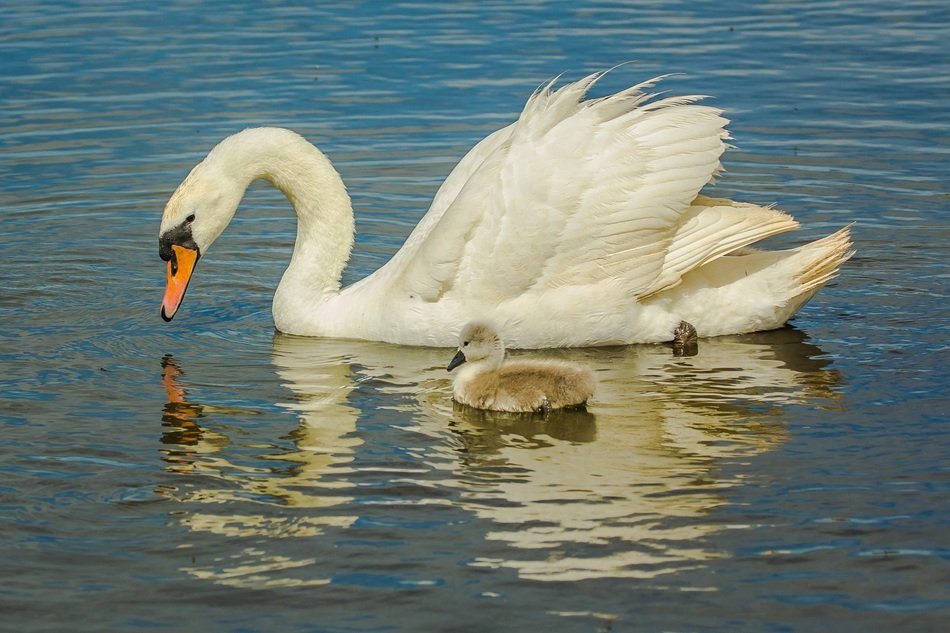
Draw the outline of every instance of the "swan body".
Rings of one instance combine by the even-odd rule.
[[[353,244],[354,222],[350,200],[342,180],[325,155],[295,132],[279,128],[250,128],[222,140],[187,176],[166,204],[160,230],[160,256],[167,261],[168,281],[161,315],[169,321],[179,307],[196,263],[229,223],[249,183],[264,178],[285,193],[298,215],[298,231],[292,257],[273,298],[273,317],[278,330],[295,335],[353,338],[417,345],[452,347],[457,323],[488,314],[504,329],[509,346],[521,348],[588,346],[669,341],[679,321],[691,322],[702,337],[780,328],[833,276],[852,253],[848,227],[813,243],[784,251],[757,251],[747,247],[763,238],[798,227],[796,220],[774,209],[701,195],[700,190],[717,176],[728,136],[721,110],[696,103],[699,97],[656,97],[648,93],[656,79],[600,99],[585,98],[600,73],[556,89],[550,83],[531,95],[517,121],[481,140],[455,167],[436,194],[430,208],[392,259],[369,276],[343,289],[339,282]]]
[[[594,393],[596,382],[592,372],[586,368],[573,364],[551,360],[506,361],[504,344],[495,330],[487,323],[473,322],[466,325],[460,333],[458,351],[447,367],[449,372],[463,364],[454,382],[453,394],[456,401],[474,408],[508,412],[545,412],[558,409],[583,407]]]

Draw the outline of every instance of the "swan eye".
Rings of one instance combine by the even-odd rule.
[[[467,347],[469,345],[469,341],[464,341],[463,343],[463,347]]]
[[[191,214],[185,218],[187,223],[191,223],[195,221],[196,217],[195,214]]]

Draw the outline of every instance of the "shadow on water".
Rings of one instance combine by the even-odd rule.
[[[543,415],[536,413],[509,413],[479,410],[453,402],[453,417],[450,428],[456,431],[465,446],[460,452],[464,454],[491,454],[506,445],[510,437],[526,438],[523,447],[528,448],[530,443],[535,443],[540,448],[552,445],[552,441],[579,443],[593,442],[596,438],[596,416],[586,409],[556,410]],[[476,429],[476,433],[465,433],[465,428]]]
[[[696,356],[675,357],[667,346],[646,346],[531,352],[586,363],[597,373],[600,386],[587,411],[531,415],[496,414],[453,405],[446,366],[450,350],[400,347],[368,342],[301,338],[277,334],[272,341],[272,361],[277,378],[290,397],[276,406],[298,418],[283,444],[240,445],[223,421],[239,410],[191,401],[181,378],[185,370],[170,355],[162,358],[162,379],[169,398],[163,410],[162,449],[167,471],[191,479],[174,498],[182,503],[181,522],[194,532],[255,540],[240,564],[208,563],[186,569],[194,576],[245,587],[331,583],[337,562],[315,564],[309,548],[280,547],[281,540],[355,528],[372,508],[361,501],[371,487],[375,505],[392,509],[443,502],[484,522],[484,537],[503,546],[468,560],[471,567],[511,568],[523,577],[546,580],[622,577],[648,578],[698,566],[720,554],[705,545],[704,536],[732,527],[708,516],[727,502],[728,489],[743,485],[743,476],[721,472],[722,460],[770,451],[787,440],[784,408],[796,404],[834,408],[841,377],[802,331],[790,327],[775,332],[702,341]],[[378,457],[399,452],[401,462]],[[422,486],[406,492],[407,482]]]

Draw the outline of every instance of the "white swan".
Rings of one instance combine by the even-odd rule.
[[[594,393],[596,382],[593,374],[589,369],[573,364],[552,360],[525,360],[506,362],[504,344],[495,330],[488,323],[471,322],[461,330],[457,352],[447,367],[448,371],[465,364],[456,377],[453,387],[455,401],[475,408],[508,412],[546,412],[559,409],[583,407]]]
[[[748,244],[798,226],[794,219],[774,209],[700,196],[699,191],[717,175],[728,135],[719,109],[695,104],[699,97],[657,98],[645,92],[656,79],[597,100],[584,98],[601,73],[554,90],[551,83],[532,94],[517,121],[482,140],[455,167],[435,196],[429,210],[389,262],[366,278],[341,290],[339,281],[353,245],[354,220],[346,187],[326,156],[297,134],[278,128],[248,129],[222,140],[179,186],[166,205],[160,229],[160,256],[167,261],[168,281],[161,316],[169,321],[178,309],[196,263],[230,222],[248,184],[265,178],[285,193],[299,216],[295,251],[273,298],[275,327],[290,334],[367,339],[401,344],[453,346],[456,323],[489,315],[505,332],[510,346],[521,348],[584,346],[669,341],[681,319],[693,324],[702,337],[779,328],[799,310],[852,254],[848,228],[794,250],[752,252]]]

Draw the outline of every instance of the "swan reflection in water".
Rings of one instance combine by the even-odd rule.
[[[175,359],[164,358],[163,378],[169,397],[163,414],[166,470],[181,475],[205,474],[229,484],[202,485],[196,479],[186,494],[168,494],[187,504],[181,519],[191,530],[220,535],[253,537],[253,545],[236,560],[188,567],[188,573],[231,585],[320,584],[332,581],[333,565],[279,549],[280,540],[346,530],[360,519],[360,485],[373,480],[374,504],[385,503],[386,478],[442,488],[435,502],[450,502],[484,520],[487,539],[507,544],[502,556],[476,558],[472,566],[515,569],[520,576],[544,581],[612,577],[651,577],[694,567],[715,556],[702,537],[733,526],[703,518],[726,501],[724,490],[742,484],[743,474],[726,476],[718,471],[718,460],[768,451],[787,439],[782,409],[789,404],[834,407],[840,375],[800,330],[788,328],[774,332],[704,340],[695,356],[675,357],[667,346],[645,346],[549,351],[545,354],[585,364],[595,371],[600,385],[586,412],[552,412],[546,417],[478,411],[452,403],[444,349],[401,347],[377,343],[274,335],[272,359],[280,383],[292,396],[276,405],[299,419],[284,448],[261,447],[255,457],[269,464],[290,464],[285,468],[248,466],[245,447],[236,449],[223,421],[237,410],[190,403]],[[377,433],[359,428],[370,418],[398,428],[414,459],[410,468],[357,458],[387,450],[374,444]],[[432,498],[392,498],[393,505],[433,503]],[[255,505],[231,503],[254,498]]]

